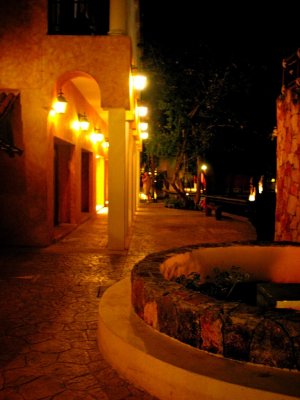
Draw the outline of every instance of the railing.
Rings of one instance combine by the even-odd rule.
[[[246,216],[249,217],[251,210],[251,205],[249,201],[244,199],[233,198],[224,196],[205,195],[206,203],[208,205],[213,205],[219,207],[221,207],[220,211],[222,211],[242,216]]]
[[[53,35],[107,35],[109,28],[109,0],[70,0],[66,1],[62,0],[48,0],[48,34]]]

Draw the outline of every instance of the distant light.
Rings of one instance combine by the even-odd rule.
[[[253,202],[254,200],[255,202],[255,194],[253,193],[249,195],[249,201]]]
[[[263,191],[263,180],[264,180],[262,175],[258,183],[258,192],[261,194]]]
[[[148,196],[147,195],[143,193],[139,193],[139,198],[142,200],[147,200],[148,198]]]
[[[249,195],[248,200],[252,202],[255,201],[256,197],[256,188],[254,187],[251,191]]]
[[[96,213],[99,214],[108,214],[108,208],[105,206],[97,205],[96,208]]]

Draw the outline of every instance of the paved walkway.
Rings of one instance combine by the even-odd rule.
[[[188,244],[252,240],[256,238],[255,230],[247,219],[226,215],[219,222],[213,217],[206,217],[203,212],[178,210],[165,208],[161,203],[142,204],[136,216],[129,250],[125,252],[114,252],[107,250],[107,216],[99,215],[95,220],[89,220],[59,242],[43,249],[19,249],[2,251],[0,255],[0,400],[154,400],[152,396],[138,389],[118,375],[104,359],[97,347],[96,336],[99,300],[105,289],[129,274],[134,264],[149,253]]]

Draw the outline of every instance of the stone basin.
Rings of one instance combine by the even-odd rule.
[[[247,362],[300,371],[300,311],[289,308],[281,308],[253,306],[238,302],[222,301],[188,289],[175,282],[173,278],[195,272],[204,277],[211,274],[212,269],[218,267],[221,271],[236,266],[251,274],[251,279],[270,282],[274,284],[300,284],[300,244],[275,242],[269,243],[254,242],[245,243],[203,244],[183,247],[149,255],[134,267],[131,274],[132,306],[139,317],[156,330],[199,349],[225,357]]]

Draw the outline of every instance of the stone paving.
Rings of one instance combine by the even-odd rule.
[[[101,215],[87,222],[55,244],[43,249],[2,249],[0,256],[0,400],[153,400],[154,398],[120,377],[105,360],[97,348],[96,335],[99,301],[106,288],[128,275],[134,264],[149,253],[194,243],[239,241],[256,239],[256,232],[247,219],[226,215],[219,222],[213,217],[206,217],[203,212],[178,210],[166,208],[160,203],[141,204],[136,215],[129,250],[122,252],[115,252],[107,250],[107,215]]]

